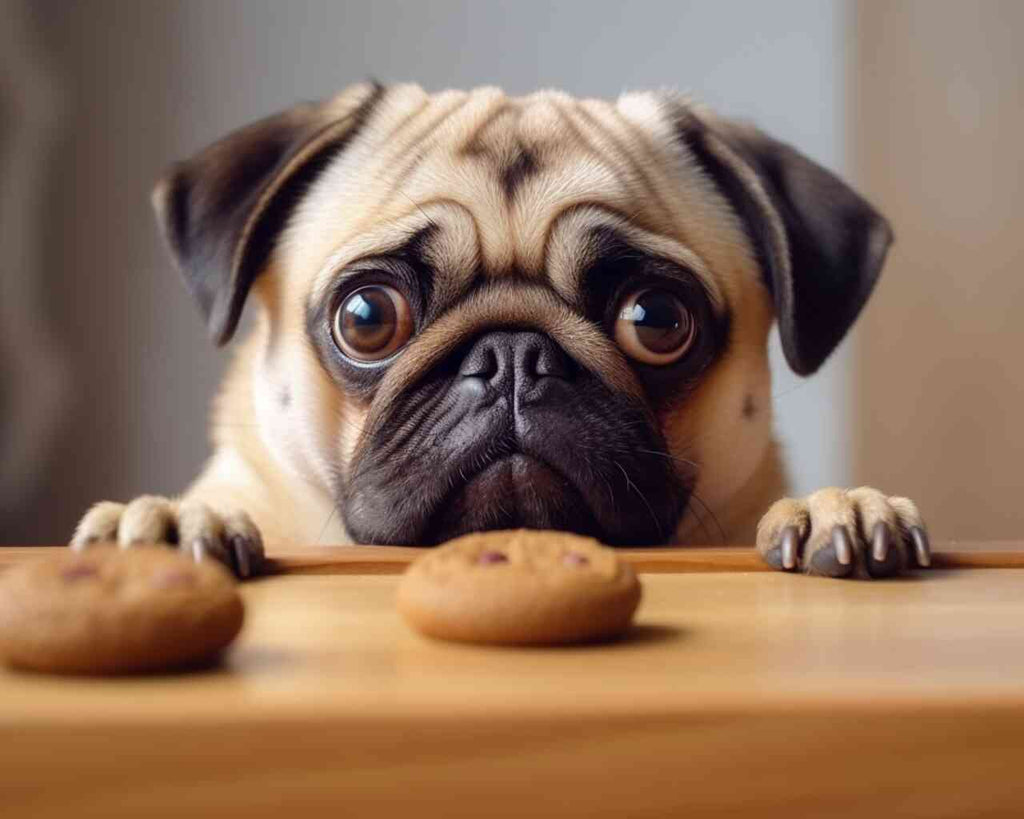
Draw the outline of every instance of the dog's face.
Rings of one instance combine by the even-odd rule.
[[[154,197],[172,248],[218,342],[231,337],[250,289],[262,306],[252,383],[253,410],[263,441],[284,471],[331,494],[352,538],[360,542],[426,544],[472,530],[523,526],[577,530],[616,544],[668,542],[696,511],[694,503],[722,504],[750,478],[771,442],[771,407],[766,338],[777,316],[788,360],[802,374],[816,369],[851,325],[880,269],[890,237],[887,225],[863,200],[823,169],[757,132],[720,121],[670,95],[630,94],[615,104],[544,93],[514,100],[493,89],[428,95],[417,87],[359,86],[324,104],[297,108],[232,135],[171,172]]]

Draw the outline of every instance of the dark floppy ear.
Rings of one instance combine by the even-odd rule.
[[[206,319],[210,336],[221,346],[234,334],[249,287],[265,264],[288,217],[313,180],[356,134],[384,91],[376,83],[352,87],[326,103],[300,105],[236,131],[186,161],[173,165],[153,190],[152,200],[161,228],[176,263]]]
[[[865,200],[839,178],[790,147],[751,127],[699,114],[679,103],[674,112],[678,133],[741,218],[753,244],[767,284],[773,294],[784,353],[793,371],[806,376],[817,370],[842,339],[860,313],[877,280],[894,235],[887,221]]]

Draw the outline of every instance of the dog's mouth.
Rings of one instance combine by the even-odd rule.
[[[347,527],[356,542],[430,546],[469,532],[516,528],[552,529],[592,536],[611,545],[652,545],[667,542],[688,502],[691,484],[673,468],[673,461],[656,440],[637,439],[632,446],[590,444],[579,435],[559,434],[553,430],[540,441],[501,433],[475,438],[447,456],[433,459],[377,456],[358,471],[343,506]],[[636,435],[639,424],[629,427]]]
[[[431,545],[469,532],[512,528],[557,529],[600,537],[601,527],[582,492],[558,469],[537,457],[521,452],[516,452],[493,461],[452,488],[448,495],[439,505],[424,534],[424,545]]]

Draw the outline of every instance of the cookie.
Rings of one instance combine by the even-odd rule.
[[[427,552],[410,566],[398,587],[398,610],[412,627],[428,636],[455,641],[492,644],[537,645],[588,642],[617,636],[627,630],[641,597],[641,587],[633,570],[612,550],[591,539],[561,532],[520,530],[468,534]]]
[[[18,565],[0,575],[0,657],[11,666],[45,672],[83,674],[119,674],[168,670],[209,663],[235,639],[243,624],[244,608],[232,577],[214,561],[197,563],[173,551],[158,547],[137,547],[127,550],[100,547],[81,553],[56,549],[54,555]]]

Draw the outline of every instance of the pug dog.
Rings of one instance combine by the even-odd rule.
[[[242,577],[259,571],[266,543],[436,544],[469,531],[520,527],[571,530],[616,546],[753,541],[766,562],[777,569],[834,577],[884,578],[930,562],[922,516],[912,501],[868,488],[822,490],[804,498],[785,498],[785,474],[773,436],[767,334],[777,320],[787,364],[805,377],[819,368],[854,322],[878,278],[893,236],[886,219],[841,180],[785,144],[672,93],[627,93],[613,103],[546,91],[515,99],[494,88],[428,94],[418,86],[362,84],[322,103],[301,105],[239,130],[168,171],[152,197],[167,244],[218,346],[232,339],[247,299],[258,305],[254,329],[237,351],[212,414],[213,456],[193,485],[179,499],[143,496],[126,504],[99,502],[80,521],[71,545],[164,543],[227,564]]]

